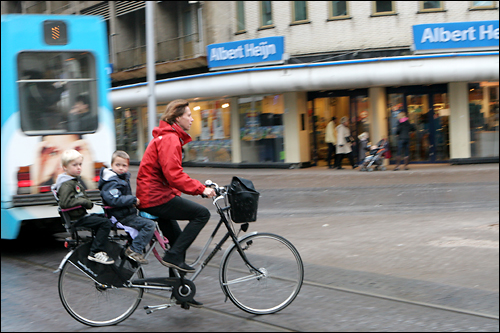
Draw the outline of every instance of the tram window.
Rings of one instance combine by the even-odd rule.
[[[64,134],[69,133],[95,132],[98,124],[97,109],[97,95],[95,63],[93,55],[88,52],[23,52],[18,55],[18,73],[19,107],[21,115],[21,128],[26,135]]]

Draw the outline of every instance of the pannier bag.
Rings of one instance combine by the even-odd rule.
[[[231,183],[228,188],[228,198],[230,205],[230,211],[231,219],[236,223],[256,222],[259,196],[260,194],[255,189],[252,181],[234,176],[232,179]]]

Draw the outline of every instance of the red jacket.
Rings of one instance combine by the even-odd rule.
[[[183,193],[191,195],[201,195],[206,187],[200,181],[190,178],[187,174],[183,172],[182,163],[182,146],[192,140],[190,136],[177,124],[171,125],[164,121],[160,121],[159,127],[154,128],[153,133],[153,137],[146,150],[140,164],[137,176],[137,184],[136,195],[140,202],[139,209],[157,206],[161,205],[171,200],[175,196],[179,196]]]

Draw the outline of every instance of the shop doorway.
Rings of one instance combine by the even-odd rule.
[[[336,116],[335,126],[339,126],[341,118],[345,116],[349,118],[349,126],[351,131],[351,135],[356,141],[351,148],[356,162],[358,158],[358,135],[365,131],[369,133],[369,121],[368,112],[369,106],[368,93],[368,89],[357,89],[355,90],[342,90],[322,91],[308,92],[308,116],[310,132],[311,152],[311,166],[327,166],[327,161],[328,147],[325,141],[325,130],[332,117]]]
[[[389,112],[389,138],[393,159],[395,159],[397,152],[397,138],[396,131],[402,111],[406,111],[411,123],[414,124],[417,130],[411,135],[410,144],[410,162],[434,163],[443,162],[449,162],[449,118],[450,112],[446,85],[388,88],[387,92],[388,96]]]

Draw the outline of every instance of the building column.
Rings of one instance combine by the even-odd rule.
[[[238,102],[238,98],[234,97],[230,99],[231,125],[230,129],[231,143],[231,155],[232,163],[241,163],[242,159],[241,152],[241,145],[240,124],[240,120]]]
[[[450,107],[449,128],[450,152],[450,159],[465,158],[471,158],[470,135],[470,126],[468,101],[469,91],[467,82],[453,82],[448,84],[449,102]]]
[[[373,87],[369,89],[369,96],[370,108],[369,112],[370,132],[370,140],[374,145],[383,138],[387,138],[389,133],[388,130],[387,112],[386,89],[383,87]]]
[[[285,163],[295,163],[308,162],[310,159],[310,148],[307,119],[307,96],[306,92],[288,92],[283,94],[284,98],[284,115],[283,117],[284,135]]]

